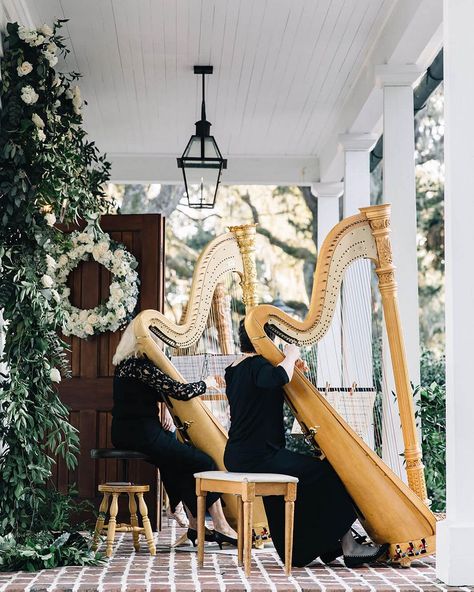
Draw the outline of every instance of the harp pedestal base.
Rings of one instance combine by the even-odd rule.
[[[423,560],[423,558],[434,553],[436,548],[436,536],[430,536],[425,538],[399,543],[391,544],[388,551],[388,556],[390,561],[404,567],[410,567],[411,563],[418,560]]]

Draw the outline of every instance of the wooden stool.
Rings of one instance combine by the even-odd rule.
[[[153,541],[153,534],[150,521],[148,517],[148,510],[144,499],[143,494],[149,491],[149,485],[133,485],[129,483],[107,483],[98,486],[98,490],[103,493],[103,498],[100,506],[94,534],[93,549],[97,549],[100,535],[103,531],[107,533],[106,546],[106,556],[110,558],[112,554],[115,532],[132,532],[134,548],[138,552],[140,547],[139,544],[139,535],[144,533],[148,546],[151,555],[156,555],[156,548]],[[118,498],[122,493],[128,494],[129,500],[130,524],[116,524],[116,518],[118,511]],[[138,506],[142,519],[143,527],[139,526],[137,514],[137,504],[135,498],[135,494],[138,498]],[[109,497],[112,496],[109,513],[110,513],[108,524],[104,524],[109,506]]]
[[[240,473],[217,471],[207,471],[194,474],[196,481],[198,537],[198,565],[202,568],[204,557],[205,518],[206,494],[210,492],[233,494],[238,496],[238,566],[244,565],[246,577],[250,575],[251,565],[252,531],[253,515],[253,503],[256,496],[279,495],[285,496],[285,575],[291,575],[294,514],[294,507],[298,478],[280,474]]]

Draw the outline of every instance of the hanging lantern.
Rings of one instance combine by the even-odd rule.
[[[191,137],[181,157],[177,159],[178,167],[182,169],[189,208],[214,208],[222,170],[227,168],[227,160],[223,158],[214,137],[210,133],[211,123],[206,120],[205,99],[205,75],[213,72],[213,66],[194,66],[194,73],[202,76],[202,91],[201,120],[195,123],[196,131]]]

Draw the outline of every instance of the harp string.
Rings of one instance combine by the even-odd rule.
[[[302,355],[309,368],[307,377],[346,421],[387,464],[400,476],[406,480],[401,443],[402,439],[400,421],[390,383],[391,368],[388,348],[383,347],[383,322],[378,288],[373,289],[374,281],[373,263],[366,259],[360,259],[351,265],[342,284],[340,303],[336,310],[334,319],[327,334],[319,343],[301,348]],[[383,357],[376,354],[383,351]]]
[[[215,376],[218,383],[216,387],[209,387],[202,399],[211,412],[227,431],[230,426],[230,414],[225,391],[224,373],[226,367],[234,361],[239,350],[237,342],[238,330],[238,324],[242,314],[242,293],[238,276],[230,273],[225,275],[222,281],[216,286],[205,329],[196,344],[191,348],[173,350],[172,362],[188,382],[202,380],[209,376]]]

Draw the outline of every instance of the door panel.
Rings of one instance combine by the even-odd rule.
[[[79,430],[80,440],[79,466],[73,471],[67,471],[64,461],[58,460],[53,472],[53,482],[59,490],[66,491],[69,485],[75,484],[81,498],[91,500],[97,508],[99,501],[97,485],[106,481],[122,480],[122,465],[117,461],[93,461],[90,457],[90,449],[112,447],[110,436],[112,400],[112,384],[114,368],[112,364],[112,358],[121,336],[120,331],[93,336],[86,340],[75,337],[65,338],[71,349],[68,356],[72,371],[72,378],[62,382],[59,388],[60,398],[70,409],[70,422]],[[115,240],[124,244],[139,262],[138,271],[141,284],[137,312],[149,308],[162,311],[164,300],[164,218],[155,214],[138,215],[110,215],[101,217],[101,228]],[[72,273],[68,281],[71,288],[71,303],[81,308],[92,308],[108,298],[111,275],[106,269],[93,261],[82,262]],[[147,497],[150,519],[156,528],[159,519],[158,504],[159,481],[156,469],[147,463],[134,461],[129,463],[129,480],[136,483],[150,484],[150,493]],[[63,229],[69,233],[77,228]],[[125,520],[125,515],[118,519]]]

